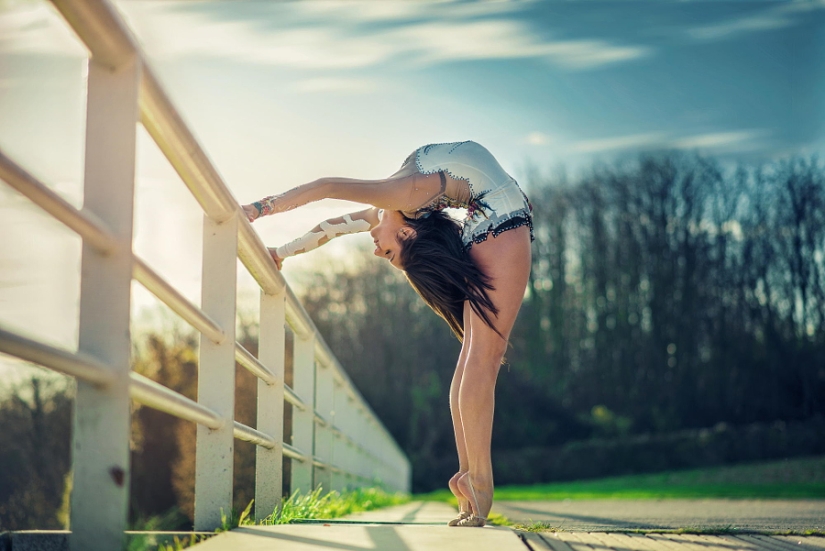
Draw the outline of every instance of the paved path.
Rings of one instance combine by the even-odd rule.
[[[442,525],[456,515],[456,510],[452,507],[441,502],[411,502],[403,505],[372,511],[352,514],[344,518],[345,521],[364,522],[384,522],[414,524],[429,524]]]
[[[193,547],[198,550],[267,551],[523,551],[529,551],[517,534],[508,528],[499,527],[469,528],[454,528],[446,526],[446,520],[454,516],[454,509],[442,503],[413,502],[405,505],[351,516],[339,521],[272,526],[242,527],[215,537]]]
[[[515,521],[544,521],[563,530],[600,531],[644,529],[713,528],[728,527],[742,530],[771,531],[797,531],[814,530],[825,531],[825,500],[728,500],[724,499],[684,500],[579,500],[557,501],[500,501],[495,503],[494,510]]]
[[[821,551],[825,550],[825,537],[815,537],[747,535],[726,535],[720,536],[677,534],[630,534],[595,532],[544,532],[540,533],[519,533],[530,551]]]
[[[444,503],[420,502],[354,515],[338,520],[274,526],[246,526],[214,537],[193,547],[200,550],[264,551],[458,551],[825,551],[825,538],[757,535],[703,536],[668,534],[638,534],[604,533],[610,530],[630,529],[635,524],[656,522],[659,529],[666,520],[675,526],[676,518],[701,520],[708,517],[705,511],[737,511],[751,511],[749,518],[769,520],[771,508],[783,512],[787,521],[793,513],[822,518],[823,502],[752,502],[752,507],[723,500],[700,501],[600,502],[500,502],[495,509],[513,519],[536,519],[542,513],[545,519],[562,519],[569,523],[562,532],[517,532],[504,527],[452,528],[444,525],[456,512]],[[576,531],[573,520],[581,526],[602,526],[601,531]],[[721,526],[715,522],[710,526]]]

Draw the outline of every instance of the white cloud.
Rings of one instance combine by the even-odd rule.
[[[383,39],[391,43],[396,43],[414,55],[417,50],[418,62],[426,64],[442,61],[488,59],[544,58],[560,66],[579,69],[596,67],[604,64],[629,60],[650,54],[649,48],[632,46],[616,46],[600,40],[545,40],[535,35],[524,23],[513,20],[484,20],[482,21],[448,22],[435,21],[411,25],[387,32]]]
[[[764,130],[746,130],[739,131],[708,133],[674,139],[669,146],[678,149],[709,149],[729,151],[739,151],[751,149],[759,146],[758,140],[769,134]]]
[[[596,153],[606,151],[617,150],[655,146],[662,146],[666,137],[665,133],[657,132],[646,133],[620,136],[575,142],[570,146],[570,150],[580,153]]]
[[[723,39],[738,34],[778,29],[791,26],[799,22],[795,15],[825,8],[825,2],[819,1],[786,3],[767,8],[759,14],[749,15],[723,22],[695,27],[687,30],[687,34],[696,40],[707,41]]]
[[[418,2],[382,2],[378,1],[362,2],[349,2],[337,0],[331,2],[323,1],[304,2],[294,6],[297,10],[309,15],[320,16],[337,20],[343,20],[367,22],[404,20],[424,15],[427,11],[432,9],[432,3]]]
[[[426,65],[448,61],[482,59],[543,58],[561,67],[572,69],[587,69],[649,55],[652,51],[645,46],[619,45],[596,39],[556,39],[536,35],[529,21],[505,17],[522,9],[524,3],[512,2],[467,4],[450,2],[434,3],[395,2],[312,2],[276,5],[265,19],[240,19],[236,6],[222,19],[218,13],[193,9],[188,3],[162,2],[120,2],[118,6],[150,55],[164,58],[203,56],[257,64],[315,69],[348,69],[373,66],[401,57],[412,63]],[[24,4],[0,14],[0,50],[80,56],[86,55],[85,49],[56,11],[46,4]],[[273,25],[282,21],[285,8],[291,10],[289,19],[279,28]],[[377,22],[398,23],[390,27],[364,27]]]
[[[486,4],[469,6],[463,4],[395,3],[385,6],[380,2],[354,3],[305,3],[287,4],[294,12],[282,29],[270,26],[280,20],[274,11],[263,26],[261,20],[242,20],[228,16],[222,20],[211,14],[180,8],[173,3],[122,3],[129,18],[133,20],[147,51],[158,57],[207,56],[275,66],[290,66],[306,69],[348,69],[372,66],[402,57],[408,62],[423,65],[456,60],[491,59],[544,58],[562,67],[582,69],[634,59],[651,53],[650,49],[642,46],[615,45],[602,40],[559,40],[536,35],[528,21],[503,18],[474,18],[467,15],[468,10],[486,14],[517,10],[519,3]],[[366,27],[362,25],[377,19],[392,19],[400,22],[390,27]]]
[[[578,153],[595,153],[631,149],[644,149],[648,148],[661,149],[708,149],[717,152],[730,152],[751,150],[762,146],[760,139],[769,135],[769,131],[757,129],[747,130],[707,133],[677,137],[673,137],[664,132],[654,132],[611,137],[575,142],[569,147],[570,151]]]

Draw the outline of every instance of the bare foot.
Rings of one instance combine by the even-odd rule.
[[[472,513],[470,502],[467,496],[460,491],[458,484],[458,480],[467,473],[459,470],[449,481],[448,484],[451,491],[458,501],[459,509],[459,513]]]
[[[470,473],[465,473],[457,480],[458,491],[469,499],[472,512],[475,516],[485,518],[487,517],[492,506],[493,489],[491,484],[482,484],[480,481],[472,479]]]

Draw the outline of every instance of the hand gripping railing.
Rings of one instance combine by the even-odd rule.
[[[291,489],[308,491],[320,484],[331,490],[380,481],[390,489],[409,491],[410,462],[352,384],[280,273],[219,175],[163,91],[126,24],[108,0],[52,0],[56,7],[90,51],[87,102],[84,208],[79,211],[0,151],[0,178],[83,238],[79,344],[76,354],[0,329],[0,351],[77,378],[77,392],[73,438],[73,480],[70,545],[72,550],[115,549],[120,547],[128,511],[130,398],[142,404],[198,424],[195,497],[195,529],[208,530],[220,525],[220,513],[231,510],[234,437],[256,444],[256,518],[268,516],[281,500],[283,458],[291,460]],[[142,123],[204,210],[202,306],[192,304],[132,252],[132,232],[136,122]],[[131,343],[129,333],[130,285],[134,278],[201,334],[197,402],[130,370]],[[261,287],[259,354],[257,358],[235,340],[236,257],[240,259]],[[246,426],[234,420],[235,361],[259,378],[256,428]],[[285,333],[287,324],[294,334],[294,388],[284,385]],[[284,402],[292,404],[292,443],[283,442]]]

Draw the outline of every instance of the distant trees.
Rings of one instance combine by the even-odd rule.
[[[534,267],[518,335],[523,340],[513,355],[547,378],[549,394],[584,414],[598,404],[631,421],[633,431],[660,431],[710,425],[721,420],[736,423],[806,418],[825,409],[825,258],[825,182],[817,161],[789,160],[750,170],[739,168],[728,178],[711,159],[672,154],[641,158],[637,165],[598,169],[574,186],[544,185],[534,192],[537,239]]]
[[[63,381],[36,372],[28,381],[15,384],[9,397],[0,403],[0,499],[0,531],[36,528],[45,529],[63,529],[66,521],[67,497],[64,490],[69,467],[72,400]]]

